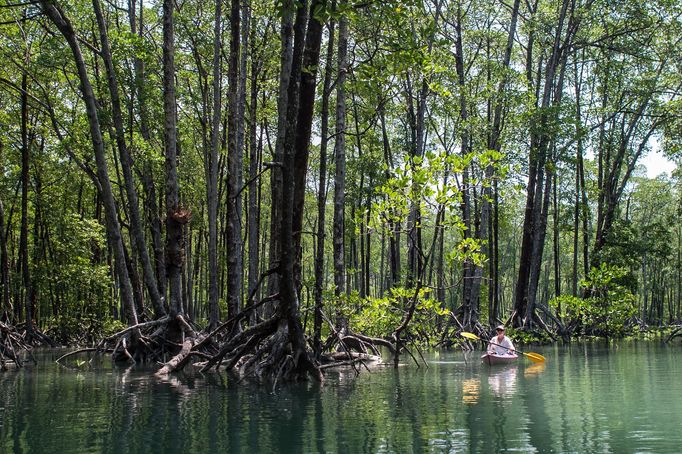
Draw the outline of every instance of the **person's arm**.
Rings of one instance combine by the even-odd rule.
[[[513,343],[510,338],[507,338],[508,344],[509,350],[510,355],[511,353],[516,354],[515,348]]]

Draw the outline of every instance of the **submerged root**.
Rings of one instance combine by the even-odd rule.
[[[21,357],[27,354],[31,361],[36,363],[31,353],[32,345],[32,339],[28,339],[20,333],[18,328],[0,321],[0,370],[7,370],[10,365],[20,368],[27,362]]]
[[[253,379],[270,383],[275,387],[280,383],[311,379],[323,381],[322,370],[333,367],[351,366],[359,373],[356,365],[381,361],[378,346],[391,347],[391,342],[345,331],[342,336],[335,330],[328,345],[336,348],[336,352],[321,355],[319,363],[313,360],[313,355],[306,342],[300,326],[278,311],[274,316],[253,326],[233,329],[234,324],[247,319],[244,315],[226,323],[209,333],[201,333],[186,319],[181,315],[175,318],[167,317],[130,326],[100,341],[97,346],[68,353],[56,361],[60,363],[77,354],[87,352],[110,353],[115,362],[137,363],[156,362],[162,364],[155,376],[162,378],[179,371],[190,364],[202,373],[221,370],[235,373],[239,380]]]
[[[196,330],[184,316],[179,315],[173,318],[167,316],[156,320],[135,324],[103,339],[93,348],[80,349],[60,357],[57,362],[61,364],[66,358],[83,352],[111,353],[113,362],[140,363],[158,362],[164,364],[158,372],[162,376],[177,370],[181,370],[188,361],[190,356],[204,356],[216,354],[216,348],[211,342],[204,342],[204,337],[198,334]],[[194,350],[198,344],[202,345],[201,350]]]
[[[670,334],[663,343],[668,343],[672,341],[675,337],[682,336],[682,326],[677,326]]]

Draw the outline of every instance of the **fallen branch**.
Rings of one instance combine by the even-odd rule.
[[[108,337],[103,339],[100,343],[101,344],[112,341],[132,331],[146,328],[154,326],[161,325],[168,323],[170,319],[167,315],[159,319],[147,322],[139,323],[135,325],[126,328]]]
[[[181,351],[163,366],[160,370],[156,372],[155,376],[160,377],[165,376],[178,369],[182,367],[189,357],[191,350],[195,343],[195,339],[191,337],[187,337],[182,345]]]
[[[99,348],[95,347],[91,347],[93,348],[84,348],[73,351],[65,354],[60,357],[54,362],[59,363],[68,357],[83,353],[90,352],[113,352],[113,350],[111,349],[107,349],[103,350]]]
[[[678,336],[682,336],[682,326],[678,326],[680,327],[676,327],[666,339],[664,342],[665,343],[669,343],[673,339]]]

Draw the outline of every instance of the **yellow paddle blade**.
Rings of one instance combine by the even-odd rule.
[[[476,335],[472,333],[468,332],[461,332],[460,335],[466,338],[474,340],[480,340],[480,338]]]
[[[536,363],[541,363],[545,362],[545,357],[537,353],[531,353],[522,353],[532,361]]]

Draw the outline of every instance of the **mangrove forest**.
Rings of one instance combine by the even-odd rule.
[[[517,343],[534,345],[590,337],[616,339],[660,328],[672,339],[682,330],[682,171],[675,169],[682,156],[682,3],[672,0],[240,0],[0,0],[0,369],[21,368],[34,346],[68,346],[70,352],[98,352],[120,363],[153,365],[161,377],[190,366],[205,373],[222,370],[269,384],[318,379],[341,365],[361,373],[364,361],[422,365],[432,348],[472,348],[463,332],[488,339],[500,324]],[[655,156],[673,169],[658,173],[644,162]]]

